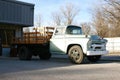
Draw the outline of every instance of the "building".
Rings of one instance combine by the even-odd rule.
[[[0,0],[0,32],[1,44],[3,49],[2,53],[4,54],[9,53],[9,52],[8,48],[9,49],[13,39],[16,37],[21,37],[23,32],[21,31],[23,31],[23,27],[28,27],[33,26],[34,14],[34,4],[33,4],[22,2],[15,0]]]

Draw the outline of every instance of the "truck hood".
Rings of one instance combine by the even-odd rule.
[[[90,35],[89,40],[94,42],[95,43],[106,43],[107,41],[108,40],[104,39],[97,35]]]

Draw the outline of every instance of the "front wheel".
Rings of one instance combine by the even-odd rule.
[[[82,49],[79,47],[81,46],[75,45],[71,47],[68,52],[69,59],[74,63],[78,64],[83,63],[84,59],[84,55]]]
[[[98,56],[87,56],[87,59],[91,62],[97,62],[99,59],[100,61],[101,55],[96,55]]]

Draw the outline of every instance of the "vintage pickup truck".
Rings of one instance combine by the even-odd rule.
[[[81,27],[72,25],[68,26],[66,26],[62,27],[64,26],[58,27],[56,28],[54,34],[53,34],[51,39],[50,40],[50,53],[57,53],[68,54],[69,57],[72,62],[77,63],[82,63],[84,62],[84,58],[87,57],[88,60],[92,62],[94,62],[98,61],[101,57],[101,55],[107,54],[108,52],[106,49],[106,44],[107,40],[103,39],[96,35],[90,35],[92,36],[87,35],[83,35],[82,32],[82,31]]]
[[[94,62],[98,61],[101,57],[103,55],[108,53],[107,49],[106,51],[106,46],[107,40],[103,39],[96,35],[84,35],[83,36],[81,27],[73,25],[70,25],[66,26],[62,26],[54,27],[54,29],[52,34],[49,38],[47,34],[51,32],[43,32],[45,33],[44,36],[41,37],[41,35],[38,36],[38,32],[34,32],[37,34],[36,37],[31,37],[30,39],[30,35],[25,37],[26,38],[18,41],[14,41],[13,46],[17,46],[17,50],[19,58],[19,59],[24,60],[30,60],[32,57],[32,55],[39,55],[40,59],[50,59],[52,53],[53,54],[67,54],[70,60],[74,63],[79,64],[84,62],[85,58],[86,57],[89,61]],[[42,38],[42,41],[39,40]],[[33,41],[34,39],[35,41],[35,42]],[[51,29],[53,29],[52,27]]]

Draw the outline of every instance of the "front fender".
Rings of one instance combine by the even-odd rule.
[[[68,54],[68,51],[70,48],[71,47],[75,45],[81,46],[79,47],[82,49],[83,53],[85,53],[86,55],[87,51],[87,42],[83,42],[85,43],[78,43],[80,44],[76,43],[73,43],[68,45],[66,49],[68,49],[66,50]]]

